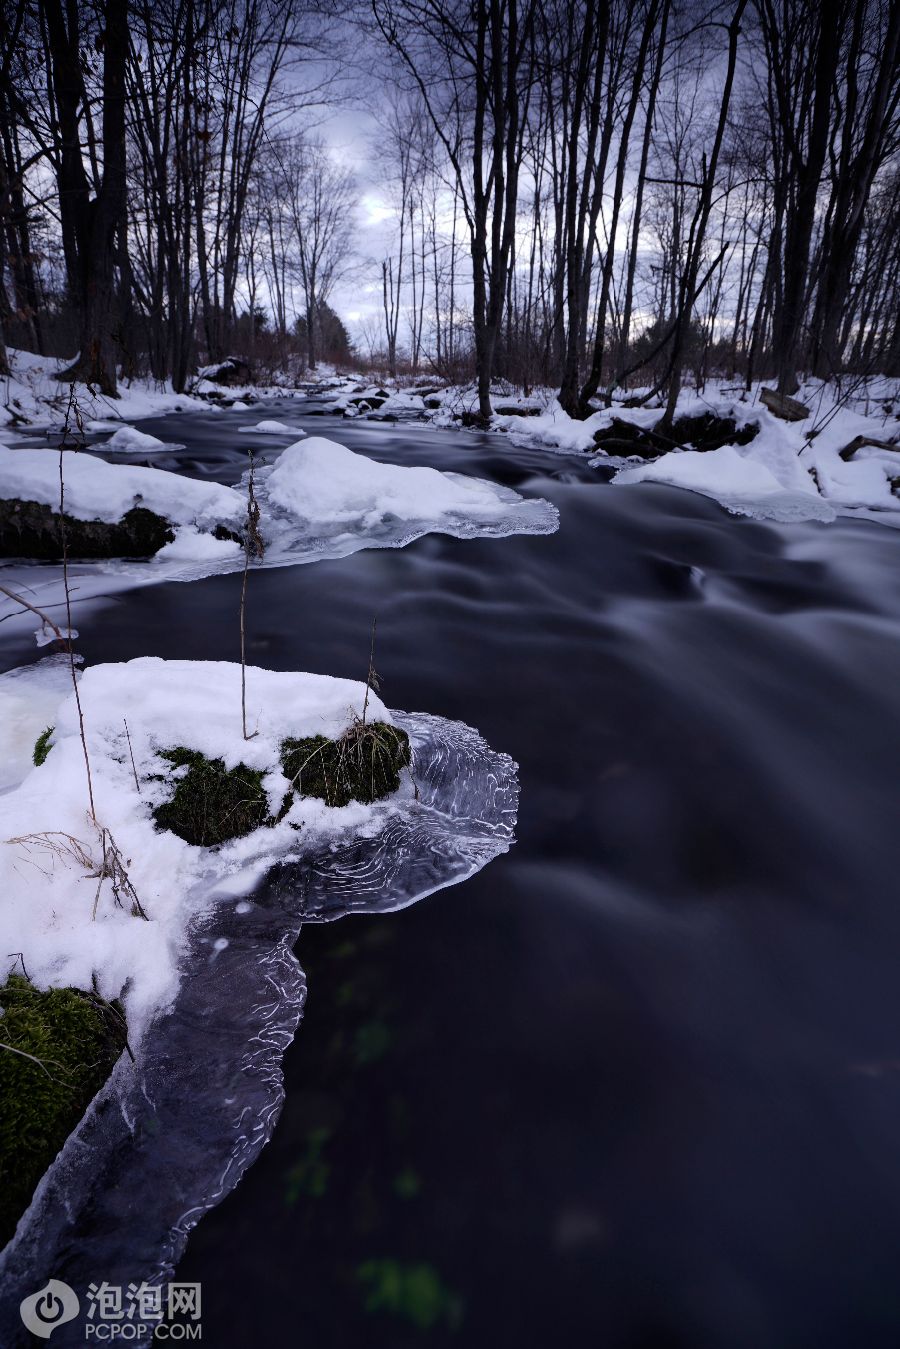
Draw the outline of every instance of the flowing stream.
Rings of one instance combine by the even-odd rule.
[[[897,532],[862,520],[784,526],[733,518],[703,496],[650,485],[611,488],[583,459],[528,451],[503,436],[332,421],[287,402],[222,414],[185,414],[140,425],[187,447],[154,462],[235,483],[245,465],[248,438],[238,428],[272,416],[381,459],[485,476],[559,507],[556,535],[469,540],[431,534],[408,545],[250,575],[247,660],[265,666],[365,677],[372,617],[378,616],[376,664],[388,704],[475,727],[499,758],[480,748],[478,814],[489,854],[508,846],[516,785],[502,754],[519,764],[516,847],[466,881],[398,914],[303,926],[292,963],[290,922],[270,981],[275,1059],[290,1040],[307,985],[305,1017],[283,1060],[287,1100],[271,1140],[236,1188],[192,1230],[177,1276],[203,1284],[203,1341],[224,1349],[252,1344],[330,1346],[602,1344],[612,1349],[891,1347],[900,1342],[900,893],[900,575]],[[235,1024],[204,1016],[204,998],[242,999],[227,978],[243,942],[271,932],[271,907],[302,887],[310,919],[399,904],[467,873],[468,850],[446,835],[399,876],[386,851],[267,882],[197,986],[173,1038],[185,1127],[155,1148],[173,1175],[199,1169],[210,1103],[227,1091],[215,1064],[234,1061]],[[139,656],[236,659],[238,580],[218,576],[114,594],[80,616],[80,649],[88,663]],[[157,1197],[145,1176],[112,1173],[68,1230],[66,1258],[98,1280],[171,1265],[184,1241],[158,1248]],[[248,1106],[246,1167],[270,1131],[280,1098],[277,1086]],[[4,669],[35,657],[28,637],[0,632]],[[58,1208],[31,1247],[37,1266],[65,1223]],[[431,757],[448,792],[459,742]],[[271,459],[291,438],[257,437],[254,451]],[[447,721],[418,720],[425,739]]]

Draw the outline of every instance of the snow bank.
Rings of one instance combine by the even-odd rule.
[[[595,452],[592,465],[623,465],[612,481],[619,486],[651,481],[684,487],[713,497],[734,512],[777,520],[831,520],[848,510],[898,512],[900,504],[895,485],[900,478],[900,451],[864,445],[846,463],[839,455],[857,436],[900,442],[900,381],[879,377],[845,386],[810,380],[796,395],[810,408],[810,417],[794,424],[778,420],[759,400],[760,385],[747,396],[735,397],[735,390],[710,383],[701,395],[686,388],[678,398],[675,419],[708,415],[732,419],[738,430],[753,422],[761,431],[751,442],[702,452],[680,448],[649,462],[608,454],[595,443],[595,434],[616,419],[649,430],[663,414],[657,397],[648,406],[628,407],[618,401],[583,420],[573,419],[550,397],[539,416],[493,416],[492,427],[511,434],[519,443],[560,453]],[[632,389],[629,398],[651,392]],[[444,398],[444,407],[453,405],[449,392]]]
[[[409,793],[405,786],[388,802],[332,808],[315,799],[296,799],[282,822],[213,849],[194,847],[155,826],[151,811],[167,795],[157,751],[182,745],[223,761],[268,771],[263,783],[275,809],[289,786],[278,765],[279,744],[286,736],[339,735],[363,709],[364,684],[312,674],[279,673],[253,667],[247,669],[247,714],[255,738],[243,740],[239,665],[141,658],[125,664],[92,666],[79,680],[97,822],[90,820],[84,758],[69,675],[58,660],[0,678],[1,725],[6,777],[24,773],[19,784],[0,797],[0,951],[21,953],[30,978],[40,987],[68,985],[89,988],[95,976],[104,997],[124,996],[134,1043],[156,1011],[170,1004],[178,985],[178,968],[191,920],[210,907],[212,890],[225,881],[232,900],[252,887],[264,870],[292,853],[302,835],[304,846],[372,828]],[[111,832],[149,922],[133,916],[128,905],[117,907],[109,880],[97,881],[103,850],[98,825]],[[25,740],[48,725],[55,727],[48,757],[41,768],[27,767]],[[369,692],[369,718],[390,722],[389,711]]]
[[[65,510],[77,519],[99,519],[113,524],[137,504],[177,524],[214,525],[219,522],[238,523],[246,513],[246,499],[233,489],[213,482],[193,480],[161,469],[108,463],[84,452],[67,450],[64,455]],[[18,449],[0,445],[0,498],[20,498],[59,508],[59,451],[52,449]]]
[[[760,426],[759,434],[746,445],[726,446],[710,451],[675,450],[652,461],[621,469],[612,480],[617,486],[652,481],[686,487],[717,499],[732,512],[778,521],[811,520],[829,521],[849,509],[898,512],[900,501],[891,488],[900,475],[900,451],[864,446],[845,462],[840,455],[858,436],[884,440],[900,437],[900,422],[890,414],[866,415],[837,401],[837,390],[819,384],[803,389],[798,396],[812,409],[808,420],[786,423],[755,402],[734,402],[712,392],[705,398],[685,394],[678,402],[677,416],[695,416],[707,412],[734,419],[739,428],[752,420]],[[623,420],[634,420],[633,411],[647,410],[614,409]],[[605,462],[605,455],[592,461]]]
[[[12,376],[4,380],[4,402],[0,409],[0,426],[21,424],[57,430],[63,426],[70,397],[70,385],[58,382],[57,373],[71,363],[10,348],[8,352]],[[203,410],[208,406],[203,400],[184,394],[175,393],[170,383],[139,379],[120,382],[118,399],[90,391],[85,384],[76,384],[78,410],[88,429],[95,429],[93,423],[114,421],[115,425],[178,411]]]
[[[331,441],[315,437],[293,444],[272,465],[256,468],[256,492],[261,510],[260,529],[266,543],[265,556],[253,566],[280,567],[342,557],[364,548],[399,548],[432,531],[463,538],[554,533],[560,522],[555,506],[540,498],[526,499],[513,490],[480,479],[419,468],[378,464]],[[148,561],[114,559],[69,564],[75,607],[101,596],[165,580],[188,581],[241,569],[244,556],[239,542],[215,539],[211,531],[218,522],[240,535],[247,519],[247,475],[236,488],[198,481],[159,469],[109,463],[87,453],[65,452],[66,510],[79,518],[117,520],[136,504],[170,519],[175,527],[175,538]],[[0,444],[0,496],[36,500],[52,507],[58,506],[58,451],[47,449],[10,449]],[[43,565],[37,602],[50,612],[65,600],[59,567]],[[17,602],[0,596],[0,620],[9,619],[14,628],[34,627],[33,616],[20,614]],[[9,585],[36,586],[34,568],[10,578]]]
[[[726,446],[710,452],[686,451],[668,454],[655,461],[619,470],[612,481],[617,485],[652,481],[685,488],[713,497],[733,513],[786,522],[808,520],[830,521],[837,517],[834,508],[817,494],[811,480],[807,477],[808,487],[800,482],[794,487],[787,487],[765,463],[741,453],[734,447]]]
[[[599,412],[582,421],[570,417],[560,406],[554,398],[538,416],[507,415],[493,417],[492,424],[493,428],[511,433],[522,443],[567,454],[584,452],[594,448],[594,432],[609,424],[611,418],[606,411]],[[660,414],[649,414],[647,425]]]

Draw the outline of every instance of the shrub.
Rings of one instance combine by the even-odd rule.
[[[299,795],[320,798],[330,806],[346,806],[352,799],[366,804],[382,799],[398,789],[402,769],[411,763],[409,737],[402,731],[385,723],[365,723],[359,721],[335,741],[322,736],[284,740],[280,758],[284,772]]]
[[[42,766],[48,756],[50,748],[50,741],[55,727],[49,726],[39,735],[35,743],[33,754],[33,761],[36,766]]]

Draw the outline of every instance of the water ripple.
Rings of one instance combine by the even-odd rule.
[[[474,873],[513,844],[518,800],[517,766],[507,755],[496,753],[467,725],[424,714],[393,714],[413,742],[417,798],[401,811],[385,809],[377,832],[274,869],[248,901],[225,900],[194,930],[177,1004],[145,1036],[136,1066],[124,1058],[45,1176],[0,1264],[5,1306],[0,1316],[2,1344],[15,1345],[22,1329],[17,1310],[19,1300],[52,1277],[65,1279],[81,1294],[91,1282],[160,1282],[169,1278],[193,1226],[232,1190],[270,1137],[284,1101],[281,1060],[296,1031],[306,998],[306,979],[293,951],[303,921],[332,921],[349,913],[394,911]],[[54,1332],[54,1345],[83,1342],[82,1318]]]

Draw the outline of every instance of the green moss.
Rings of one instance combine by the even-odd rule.
[[[332,1135],[331,1128],[319,1127],[310,1130],[306,1139],[306,1153],[286,1175],[287,1187],[285,1195],[285,1204],[292,1207],[301,1197],[320,1198],[326,1194],[331,1169],[329,1164],[323,1160],[323,1151]]]
[[[39,1181],[107,1077],[125,1045],[126,1029],[120,1006],[71,987],[40,992],[27,979],[13,974],[0,989],[0,1164],[0,1247],[9,1240]]]
[[[50,740],[54,730],[54,726],[48,726],[38,737],[35,743],[33,754],[33,761],[36,766],[42,766],[48,756],[50,748]]]
[[[422,1178],[412,1167],[406,1167],[394,1177],[393,1184],[394,1194],[403,1199],[414,1199],[420,1194],[422,1187]]]
[[[373,1020],[363,1024],[357,1029],[354,1046],[357,1065],[361,1066],[379,1061],[388,1051],[392,1041],[392,1034],[389,1027],[381,1020]]]
[[[160,826],[173,832],[190,844],[211,847],[236,837],[241,837],[262,826],[274,823],[270,815],[267,795],[262,786],[263,773],[241,764],[227,771],[223,759],[210,760],[197,751],[176,747],[159,754],[176,768],[187,768],[186,772],[175,780],[172,797],[154,810],[154,817]]]
[[[295,795],[322,798],[330,806],[343,806],[354,800],[367,804],[389,795],[399,787],[401,770],[411,763],[409,740],[406,733],[386,724],[358,722],[336,741],[322,736],[285,740],[281,747],[281,767],[292,784],[276,816],[271,815],[267,794],[262,785],[264,773],[241,764],[228,771],[222,759],[210,760],[199,752],[181,746],[160,752],[160,757],[182,772],[171,780],[172,795],[153,812],[156,823],[194,845],[212,847],[264,826],[271,827],[288,812]]]
[[[364,1306],[367,1312],[387,1312],[423,1332],[443,1324],[450,1330],[457,1329],[462,1319],[462,1303],[460,1298],[447,1287],[434,1267],[426,1263],[408,1264],[395,1259],[385,1258],[365,1261],[357,1267],[357,1278],[365,1290]]]
[[[358,722],[336,741],[321,736],[284,740],[280,754],[283,770],[300,796],[321,798],[330,806],[345,806],[352,800],[368,803],[384,798],[398,789],[402,769],[411,763],[409,740],[405,732],[387,724]]]

